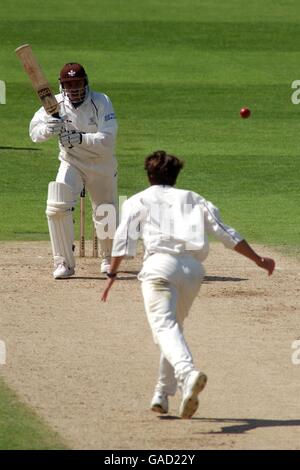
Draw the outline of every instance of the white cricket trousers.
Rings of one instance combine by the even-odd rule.
[[[62,160],[57,174],[56,181],[62,183],[68,184],[72,189],[72,190],[76,203],[85,184],[85,186],[91,201],[93,213],[100,204],[113,204],[117,211],[117,174],[111,176],[103,175],[87,170],[84,173],[65,161]],[[100,240],[101,255],[103,258],[111,255],[112,243],[112,239],[108,238]]]
[[[146,259],[139,277],[142,283],[142,290],[145,308],[149,324],[151,328],[154,340],[159,345],[161,353],[159,368],[159,375],[156,390],[172,395],[176,394],[177,384],[181,383],[189,372],[194,369],[193,359],[183,334],[183,323],[201,286],[205,272],[201,263],[194,257],[187,252],[182,255],[174,255],[158,253],[152,255]]]

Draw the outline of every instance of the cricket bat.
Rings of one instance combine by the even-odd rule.
[[[59,106],[57,101],[49,85],[48,81],[36,59],[29,44],[25,44],[17,48],[15,51],[21,62],[31,82],[33,87],[37,94],[44,108],[48,114],[56,118],[59,118]]]
[[[79,256],[81,257],[85,257],[85,195],[86,197],[85,187],[83,187],[83,188],[80,195],[80,252]]]

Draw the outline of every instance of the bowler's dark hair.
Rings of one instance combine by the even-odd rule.
[[[176,182],[177,177],[180,171],[184,167],[184,162],[175,156],[169,155],[164,150],[159,150],[146,157],[145,162],[144,168],[147,172],[149,180],[152,184],[163,185],[167,185],[174,186]]]

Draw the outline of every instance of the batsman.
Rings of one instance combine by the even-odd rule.
[[[47,217],[54,261],[54,270],[53,275],[55,279],[67,278],[73,275],[75,271],[75,261],[73,249],[74,235],[73,218],[72,214],[83,187],[87,189],[92,205],[93,219],[100,244],[100,252],[102,259],[100,271],[104,273],[109,271],[113,234],[105,230],[104,223],[105,217],[100,208],[113,206],[115,211],[117,202],[117,163],[115,155],[115,148],[117,132],[117,122],[111,101],[106,94],[95,92],[90,89],[88,77],[83,66],[78,63],[66,63],[61,70],[59,78],[60,92],[56,97],[59,107],[59,116],[55,117],[48,114],[42,106],[36,113],[30,123],[29,133],[33,142],[43,142],[54,138],[58,139],[60,165],[57,173],[56,180],[49,183],[46,213]]]

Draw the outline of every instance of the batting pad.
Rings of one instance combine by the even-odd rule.
[[[46,213],[48,220],[48,224],[54,260],[54,264],[56,267],[59,263],[66,262],[67,267],[75,267],[75,261],[72,247],[74,239],[74,230],[72,213],[72,209],[75,204],[73,193],[70,186],[64,183],[50,182],[48,188],[48,195]]]

